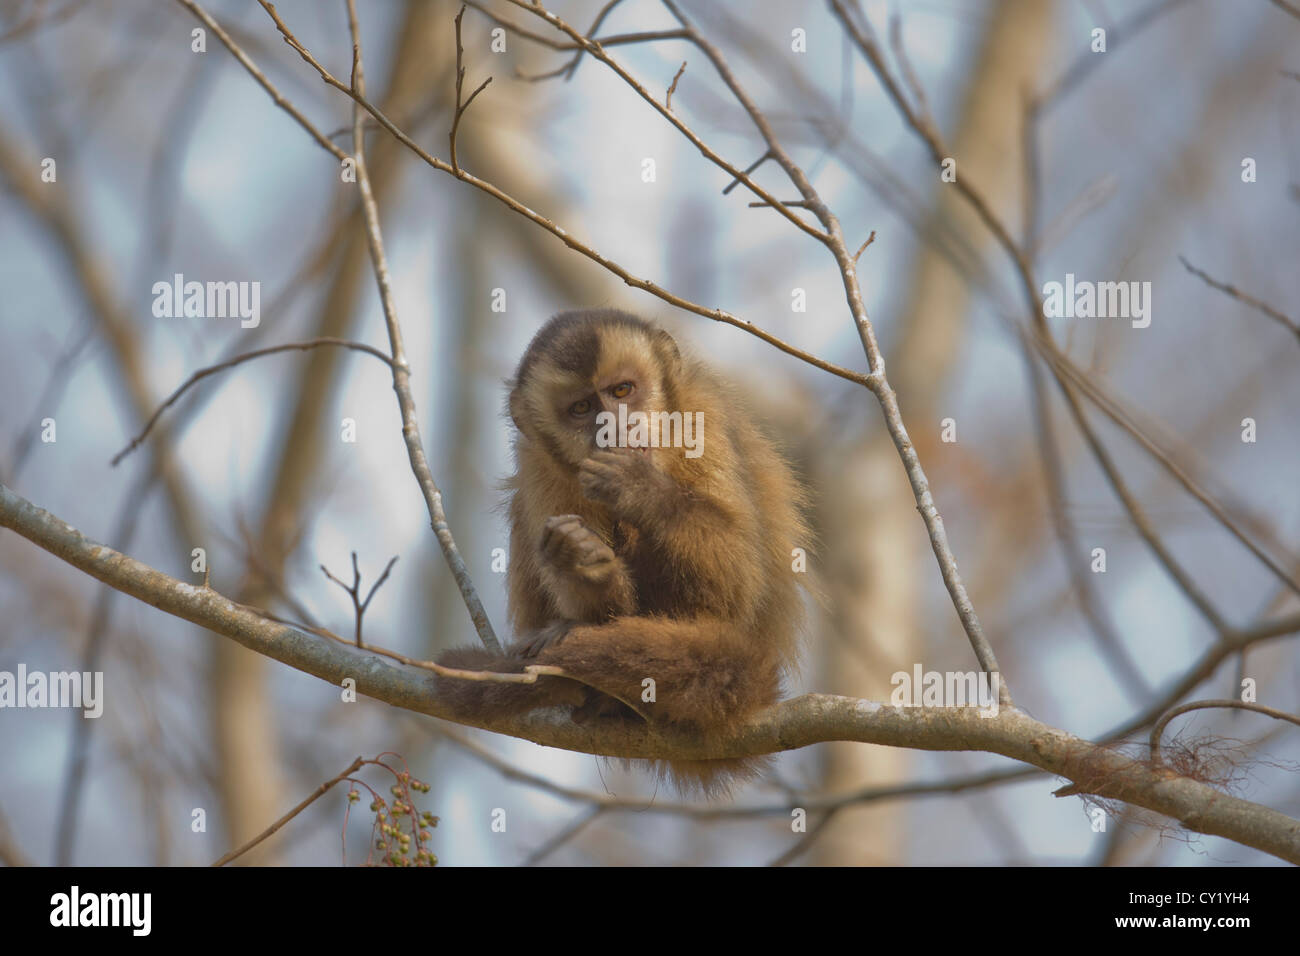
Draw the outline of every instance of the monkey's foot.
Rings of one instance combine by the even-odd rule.
[[[547,648],[561,642],[573,626],[574,622],[562,620],[553,623],[539,630],[524,635],[518,643],[511,649],[516,656],[524,658],[534,658]]]

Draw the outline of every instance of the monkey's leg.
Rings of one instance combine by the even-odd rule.
[[[540,650],[535,663],[560,666],[574,679],[634,705],[651,719],[689,723],[703,728],[722,729],[736,725],[752,712],[776,702],[780,689],[780,663],[769,650],[724,620],[706,617],[679,619],[652,617],[621,617],[603,625],[573,625],[562,639]]]
[[[626,566],[607,544],[577,515],[558,515],[546,520],[539,548],[544,585],[551,591],[562,617],[570,622],[597,623],[635,610],[635,589]]]
[[[587,702],[591,695],[590,690],[581,684],[559,677],[542,677],[534,684],[485,682],[434,674],[429,676],[437,696],[451,705],[454,712],[465,717],[498,716],[504,714],[522,713],[538,708],[552,706],[578,707]],[[459,670],[495,671],[501,673],[521,673],[530,662],[512,656],[499,656],[480,647],[463,647],[446,650],[438,656],[438,663]]]

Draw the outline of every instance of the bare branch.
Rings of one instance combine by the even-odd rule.
[[[1161,738],[1166,727],[1171,720],[1183,714],[1200,709],[1240,709],[1259,713],[1300,726],[1300,716],[1260,704],[1233,699],[1216,699],[1190,702],[1173,709],[1160,718],[1153,727],[1149,739],[1149,743],[1152,763],[1160,762]]]
[[[379,578],[371,588],[363,602],[359,593],[361,577],[356,554],[354,550],[351,555],[354,574],[352,586],[347,585],[332,574],[323,564],[319,566],[328,579],[340,586],[350,597],[354,606],[355,636],[356,647],[363,647],[362,636],[363,616],[373,596],[386,580],[394,564],[398,559],[397,555],[390,559]]]
[[[329,337],[323,337],[310,340],[273,346],[248,352],[200,370],[194,373],[180,386],[155,410],[142,429],[129,444],[112,458],[111,463],[114,467],[141,445],[165,410],[175,404],[188,389],[203,379],[251,360],[272,354],[296,350],[303,351],[321,347],[341,347],[370,354],[391,366],[392,360],[380,350],[363,343]]]
[[[1085,52],[1078,56],[1038,98],[1038,108],[1044,112],[1054,106],[1074,89],[1081,85],[1102,62],[1102,58],[1091,52]],[[1126,20],[1118,23],[1108,29],[1107,36],[1108,54],[1113,54],[1122,43],[1126,44],[1166,14],[1185,4],[1189,0],[1159,0]]]
[[[1178,256],[1179,260],[1188,272],[1200,278],[1208,285],[1245,304],[1267,316],[1280,324],[1300,339],[1300,324],[1285,314],[1260,300],[1241,291],[1231,284],[1219,282],[1202,270],[1195,267],[1183,256]]]
[[[665,108],[671,110],[671,99],[674,92],[676,91],[678,83],[685,71],[688,62],[683,61],[680,67],[674,76],[672,81],[666,92],[665,104]]]
[[[1300,825],[1288,816],[1138,760],[1041,723],[1011,706],[990,717],[974,707],[902,708],[831,695],[805,695],[768,708],[729,736],[678,735],[648,724],[578,725],[553,710],[465,719],[431,696],[424,670],[390,666],[373,653],[342,642],[321,639],[274,622],[212,590],[186,584],[84,536],[74,528],[0,484],[0,524],[96,579],[164,611],[230,638],[256,652],[337,685],[346,677],[355,680],[357,692],[393,705],[570,750],[631,758],[719,759],[773,753],[834,739],[929,750],[981,750],[996,753],[1070,779],[1083,792],[1123,801],[1170,816],[1195,832],[1222,836],[1300,864]]]
[[[463,50],[461,28],[462,19],[466,8],[464,4],[454,19],[456,44],[455,109],[453,121],[449,136],[449,148],[452,168],[455,173],[459,174],[460,168],[458,163],[456,145],[458,128],[463,115],[473,101],[493,80],[490,76],[462,103],[462,88],[465,72],[463,65]],[[352,90],[357,91],[355,81]]]
[[[359,755],[344,771],[319,786],[314,792],[257,836],[237,849],[226,854],[210,865],[214,867],[221,867],[234,860],[271,836],[337,784],[356,772],[366,761]]]
[[[523,866],[535,866],[560,847],[574,839],[591,823],[606,812],[604,807],[594,805],[583,811],[567,826],[530,853],[524,861]]]
[[[854,254],[853,257],[853,261],[856,265],[861,255],[874,241],[876,237],[876,231],[872,230],[869,236]]]
[[[928,102],[918,76],[913,68],[907,55],[902,39],[902,31],[901,18],[896,9],[890,16],[890,42],[904,79],[908,86],[915,102],[917,113],[927,125],[934,127],[934,122],[929,109]]]

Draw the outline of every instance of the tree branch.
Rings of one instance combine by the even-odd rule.
[[[1221,836],[1300,865],[1300,821],[1088,741],[1044,724],[1014,708],[1003,708],[993,717],[982,717],[978,708],[900,708],[843,696],[812,694],[786,701],[760,713],[727,738],[668,732],[654,726],[630,724],[597,727],[576,724],[551,708],[516,716],[493,715],[466,720],[431,695],[427,672],[391,664],[376,654],[276,623],[212,590],[184,583],[84,536],[76,529],[0,484],[0,526],[7,527],[81,571],[156,608],[227,637],[256,652],[337,685],[351,677],[362,694],[399,707],[568,750],[629,758],[714,759],[762,755],[836,739],[928,750],[977,750],[997,753],[1069,779],[1077,791],[1134,804],[1172,817],[1194,832]]]

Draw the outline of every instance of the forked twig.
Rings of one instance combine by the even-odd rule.
[[[460,171],[457,155],[457,134],[461,118],[475,98],[493,81],[491,76],[484,80],[462,104],[462,89],[465,72],[463,64],[462,19],[466,8],[464,4],[454,19],[456,44],[455,108],[453,121],[449,136],[449,149],[452,168],[457,175]]]
[[[351,557],[354,574],[353,583],[349,586],[332,574],[322,563],[319,567],[328,579],[340,586],[350,597],[354,606],[355,626],[355,643],[357,647],[363,647],[362,636],[362,628],[363,616],[375,594],[386,580],[398,557],[395,556],[389,560],[382,573],[369,591],[363,602],[360,598],[359,590],[361,579],[356,552],[352,551]]]

